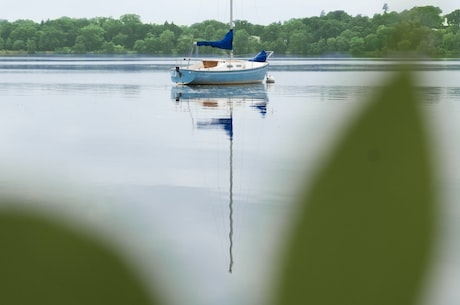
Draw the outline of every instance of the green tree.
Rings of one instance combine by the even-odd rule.
[[[371,33],[364,38],[364,50],[369,51],[378,51],[380,48],[380,42],[376,34],[375,33]]]
[[[272,23],[265,27],[263,32],[261,35],[261,39],[263,43],[271,43],[281,46],[279,42],[275,42],[279,40],[283,42],[282,34],[281,36],[282,30],[281,23]],[[271,47],[273,48],[269,48],[267,49],[275,50],[275,48]]]
[[[336,39],[336,47],[337,51],[342,52],[348,52],[349,50],[349,43],[347,39],[342,36],[338,36]]]
[[[115,19],[111,18],[107,18],[101,25],[104,30],[105,34],[105,40],[108,41],[114,41],[114,37],[120,34],[121,28],[122,28],[122,24],[120,20]]]
[[[53,51],[65,46],[66,46],[64,43],[66,34],[59,29],[54,26],[46,26],[39,32],[38,47],[39,49],[45,51]]]
[[[460,26],[460,9],[457,9],[450,13],[445,16],[445,17],[447,20],[448,25],[453,26]]]
[[[14,29],[11,31],[9,36],[13,39],[17,40],[15,39],[33,38],[37,31],[37,25],[34,21],[28,20],[19,20],[13,23]]]
[[[182,34],[178,37],[176,46],[178,54],[189,54],[190,50],[191,50],[193,41],[193,37],[192,34]]]
[[[167,23],[167,21],[164,25],[165,27],[173,32],[174,32],[175,36],[176,37],[180,36],[184,31],[184,28],[176,25],[173,23]]]
[[[394,37],[394,27],[382,25],[381,25],[377,28],[376,33],[377,37],[380,44],[382,45],[382,49],[393,49],[393,51],[396,47],[396,43]]]
[[[387,13],[389,9],[389,5],[386,3],[384,3],[383,8],[382,8],[384,12],[385,15]]]
[[[284,39],[280,38],[279,38],[274,41],[266,43],[263,44],[265,49],[271,50],[278,54],[285,54],[285,53],[287,49],[286,41]]]
[[[147,36],[144,41],[144,53],[157,54],[159,54],[161,51],[162,46],[161,42],[159,38],[150,33],[148,33]],[[171,50],[169,50],[168,53],[169,55]]]
[[[411,21],[415,22],[426,27],[439,29],[442,25],[443,19],[441,16],[442,11],[439,7],[431,6],[423,6],[421,7],[415,7],[406,12],[402,13],[403,16],[407,15],[406,18]]]
[[[299,55],[303,55],[307,54],[308,50],[308,42],[309,38],[307,33],[303,31],[293,31],[289,37],[289,39],[287,51],[291,54]]]
[[[79,35],[82,28],[90,24],[89,19],[75,19],[67,17],[63,17],[58,19],[45,23],[51,27],[55,28],[57,31],[62,33],[62,37],[59,37],[59,48],[69,47],[73,47],[76,42],[76,37]]]
[[[448,33],[444,34],[442,40],[442,47],[453,54],[458,54],[460,51],[460,32],[457,32],[455,35],[452,31]]]
[[[398,42],[397,47],[399,51],[407,51],[411,50],[412,46],[411,41],[407,40],[409,39],[405,39]]]
[[[120,17],[121,26],[120,33],[125,34],[127,38],[123,46],[128,49],[132,49],[136,40],[144,39],[148,31],[147,30],[142,23],[139,15],[133,14],[125,14]]]
[[[316,42],[309,44],[308,49],[307,51],[309,55],[320,55],[327,51],[327,43],[325,39],[321,39],[317,42]]]
[[[24,51],[26,49],[26,45],[24,41],[22,40],[16,40],[13,42],[12,49],[16,51],[22,51],[20,50]]]
[[[37,24],[34,22],[30,20],[19,20],[14,23],[15,27],[11,32],[10,31],[9,38],[13,41],[13,45],[16,41],[21,41],[25,44],[28,40],[37,40]],[[20,50],[16,48],[18,44],[16,44],[15,50]],[[24,47],[19,48],[24,50]]]
[[[427,56],[434,57],[438,56],[439,52],[439,46],[442,41],[442,34],[436,31],[432,31],[426,27],[419,28],[417,33],[418,37],[423,37],[423,39],[419,39],[416,49],[417,53]]]
[[[128,44],[128,38],[129,38],[127,34],[121,33],[119,33],[114,36],[113,36],[111,40],[114,44],[119,45],[127,46]]]
[[[326,38],[336,37],[342,32],[346,29],[346,23],[344,23],[334,19],[327,19],[323,21],[322,20],[320,27],[318,31],[318,37],[321,38]]]
[[[74,46],[76,52],[93,52],[99,50],[102,46],[104,42],[104,29],[96,24],[91,24],[81,29],[81,33],[77,36],[76,40],[75,47]]]
[[[208,24],[205,29],[204,34],[204,39],[207,40],[213,40],[218,38],[214,36],[216,31],[213,25],[212,24]]]
[[[326,52],[327,48],[327,43],[325,39],[323,38],[318,41],[318,54],[322,54]]]
[[[263,48],[261,44],[260,37],[258,36],[250,36],[249,39],[249,52],[252,53],[257,53]]]
[[[123,54],[127,53],[126,49],[123,46],[114,44],[111,40],[110,42],[105,41],[102,46],[101,51],[102,52],[105,54]]]
[[[205,40],[206,40],[205,32],[207,27],[210,26],[215,29],[215,31],[223,30],[225,35],[228,30],[228,24],[225,24],[221,22],[219,22],[215,20],[207,20],[200,23],[196,23],[190,26],[189,31],[190,35],[191,33],[195,39],[199,38]],[[218,38],[221,39],[222,37]]]
[[[0,20],[0,38],[1,38],[5,41],[7,40],[10,34],[13,29],[13,25],[9,22],[6,20]]]
[[[358,37],[354,36],[356,37],[352,37],[350,41],[350,50],[351,54],[357,56],[362,55],[362,54],[364,50],[364,39],[360,37]]]
[[[338,11],[329,12],[326,16],[326,18],[335,20],[345,23],[349,22],[352,18],[352,16],[351,16],[344,11],[342,10],[336,10]]]
[[[240,54],[248,54],[250,53],[249,44],[250,36],[248,32],[246,30],[242,29],[243,30],[235,30],[234,43],[233,45],[235,53]]]
[[[124,25],[142,24],[141,20],[139,15],[135,14],[125,14],[120,17],[120,22]]]
[[[326,42],[327,42],[327,49],[329,52],[333,52],[337,51],[337,43],[336,38],[332,37],[331,37],[329,38],[328,38]]]
[[[336,38],[337,47],[338,51],[343,52],[347,52],[350,50],[350,46],[351,40],[352,38],[358,35],[358,34],[348,29],[346,30],[345,30],[337,37]]]
[[[283,37],[283,38],[287,38],[295,32],[307,32],[307,26],[299,19],[291,19],[283,24],[282,27],[282,34],[280,33]]]
[[[145,54],[145,41],[143,40],[138,40],[134,43],[133,50],[140,54]]]
[[[353,17],[348,24],[348,26],[351,30],[352,31],[358,33],[360,37],[364,37],[371,33],[372,33],[376,30],[371,27],[372,23],[368,16],[364,16],[358,15],[354,17]]]
[[[306,25],[307,29],[307,30],[311,35],[311,41],[309,42],[314,42],[319,40],[323,35],[322,29],[321,29],[324,24],[326,17],[325,16],[321,17],[318,17],[314,16],[310,18],[306,18],[302,19],[302,22]]]
[[[37,45],[35,41],[36,40],[30,39],[28,39],[26,43],[26,49],[29,54],[34,54],[37,50]]]
[[[175,35],[173,31],[169,30],[165,30],[159,37],[159,40],[161,44],[161,52],[164,54],[168,54],[177,53],[174,49],[175,41]]]

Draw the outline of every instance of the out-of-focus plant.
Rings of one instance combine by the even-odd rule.
[[[421,113],[418,108],[412,77],[409,72],[402,72],[392,79],[370,103],[359,117],[349,127],[317,174],[313,184],[302,198],[299,216],[284,259],[284,269],[279,280],[280,288],[276,304],[355,305],[408,305],[417,303],[432,250],[435,230],[435,212],[431,162]]]
[[[29,304],[54,305],[92,304],[96,305],[107,304],[161,304],[157,301],[154,301],[140,280],[124,260],[102,241],[79,230],[74,229],[54,220],[30,213],[21,212],[11,209],[0,212],[0,304],[19,305]],[[22,204],[18,201],[2,200],[1,204],[12,205]]]
[[[410,73],[401,71],[372,100],[344,133],[319,170],[313,183],[301,197],[292,232],[281,260],[275,296],[272,301],[276,305],[304,304],[325,305],[414,305],[418,300],[434,244],[436,219],[432,173],[428,144]],[[111,304],[161,304],[163,300],[143,284],[129,266],[109,247],[95,238],[39,216],[3,208],[0,212],[0,304],[60,304]]]

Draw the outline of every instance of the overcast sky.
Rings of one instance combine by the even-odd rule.
[[[214,19],[224,22],[229,21],[229,0],[39,0],[1,0],[0,18],[12,21],[20,19],[30,19],[38,22],[42,20],[55,19],[64,16],[89,18],[102,16],[117,18],[126,13],[138,14],[143,22],[161,24],[166,21],[173,22],[178,25],[189,25],[209,19]],[[369,16],[382,12],[383,3],[387,3],[391,11],[400,11],[417,6],[432,5],[440,7],[445,14],[460,8],[460,3],[456,0],[434,0],[430,1],[418,0],[351,0],[347,1],[337,0],[234,0],[234,19],[246,20],[254,24],[266,25],[273,22],[286,21],[292,18],[319,16],[322,10],[327,12],[338,10],[343,10],[354,16],[359,14]]]

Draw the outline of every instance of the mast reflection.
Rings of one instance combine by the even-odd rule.
[[[229,203],[228,207],[229,211],[229,259],[228,272],[232,274],[234,265],[233,250],[233,235],[234,231],[233,224],[233,173],[233,151],[234,129],[233,120],[234,108],[240,106],[248,106],[260,113],[263,119],[267,113],[268,96],[264,84],[251,84],[253,85],[223,86],[196,86],[192,87],[186,86],[176,86],[171,88],[171,99],[178,103],[187,103],[190,112],[192,104],[201,108],[217,111],[210,111],[211,118],[192,118],[194,126],[199,129],[219,129],[224,130],[229,140]]]

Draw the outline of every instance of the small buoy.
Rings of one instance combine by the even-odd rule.
[[[273,76],[271,75],[267,75],[266,79],[266,83],[275,83],[275,80]]]

